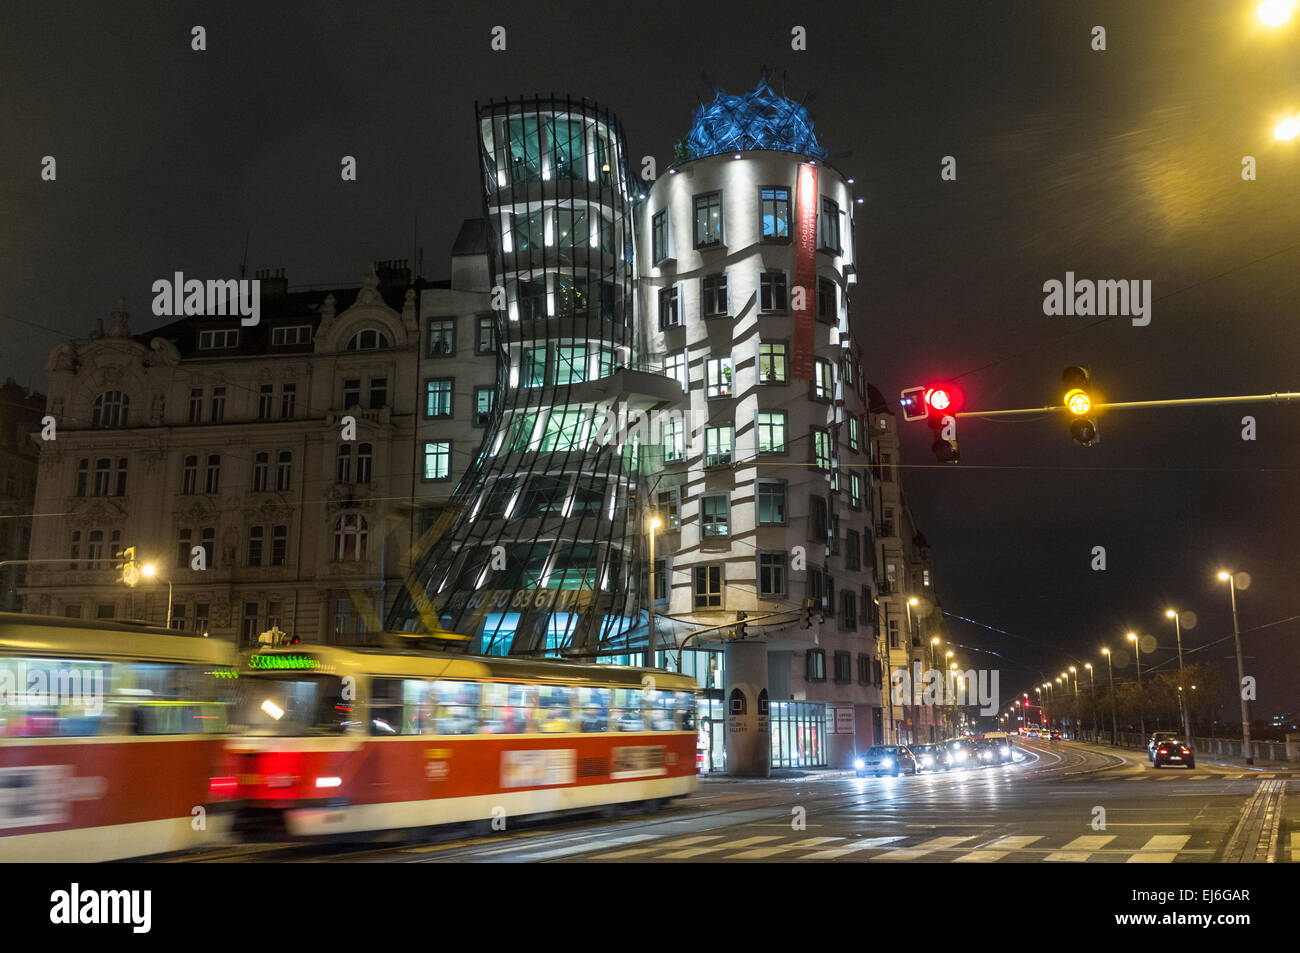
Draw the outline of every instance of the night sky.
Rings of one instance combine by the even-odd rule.
[[[904,2],[781,4],[333,4],[8,4],[0,13],[0,320],[6,339],[0,373],[43,389],[43,360],[61,335],[84,336],[124,295],[137,333],[152,326],[150,283],[179,270],[198,277],[236,277],[249,229],[248,270],[283,267],[291,285],[358,283],[375,259],[423,257],[425,278],[447,277],[449,248],[462,219],[480,214],[473,121],[475,99],[551,91],[595,98],[620,115],[633,159],[651,153],[665,169],[708,79],[735,93],[752,87],[764,65],[810,108],[834,164],[857,181],[858,286],[853,315],[871,379],[895,405],[901,387],[958,376],[970,410],[1059,404],[1061,368],[1083,362],[1110,401],[1300,390],[1295,302],[1300,295],[1300,139],[1279,143],[1271,132],[1280,117],[1300,113],[1300,23],[1266,32],[1249,2]],[[1239,596],[1249,671],[1260,677],[1257,717],[1300,708],[1300,587],[1296,583],[1300,404],[1106,412],[1095,447],[1073,444],[1063,418],[961,421],[961,465],[935,465],[923,423],[904,430],[904,486],[933,552],[943,608],[1009,634],[950,620],[953,641],[1004,654],[1003,689],[1018,691],[1076,661],[1103,662],[1098,645],[1118,646],[1129,628],[1156,635],[1160,646],[1142,665],[1169,669],[1174,633],[1162,610],[1171,603],[1199,613],[1189,649],[1232,635],[1227,587],[1213,575],[1224,564],[1251,572],[1253,585]],[[1152,324],[1043,315],[1043,282],[1071,271],[1082,278],[1152,280]],[[1227,664],[1231,638],[1191,658]],[[357,156],[358,181],[340,181],[341,156]],[[493,25],[508,28],[507,52],[488,49]],[[41,156],[57,157],[57,182],[40,181]],[[790,51],[790,28],[807,27],[808,51]],[[207,27],[207,52],[190,51],[190,28]],[[939,180],[942,156],[957,157],[957,182]],[[1242,156],[1257,157],[1258,181],[1241,180]],[[1092,26],[1107,27],[1107,51],[1091,50]],[[1107,547],[1108,571],[1089,570],[1096,545]],[[1255,416],[1259,439],[1242,441],[1240,419]]]

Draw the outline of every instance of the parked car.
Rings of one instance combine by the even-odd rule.
[[[912,746],[911,750],[917,762],[918,770],[931,771],[947,771],[951,766],[951,754],[945,745],[935,744]]]
[[[1154,763],[1157,746],[1166,741],[1177,739],[1179,733],[1172,731],[1155,731],[1151,735],[1148,741],[1147,747],[1149,759]]]
[[[913,775],[917,773],[917,763],[914,756],[906,746],[896,745],[872,746],[855,764],[855,773],[860,777],[871,773],[878,777],[889,773],[895,777],[902,773]]]
[[[1153,754],[1153,767],[1157,769],[1163,766],[1184,765],[1190,769],[1194,769],[1195,765],[1194,754],[1189,745],[1175,738],[1169,738],[1158,743]]]

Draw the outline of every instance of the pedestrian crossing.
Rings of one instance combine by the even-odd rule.
[[[1254,772],[1226,774],[1213,773],[1197,769],[1192,771],[1173,769],[1145,769],[1140,771],[1127,773],[1113,772],[1102,772],[1086,777],[1088,783],[1100,783],[1131,781],[1135,780],[1168,783],[1198,781],[1235,781],[1248,780],[1291,779],[1294,775],[1283,773],[1279,774]]]
[[[658,861],[761,861],[794,862],[808,861],[951,862],[967,863],[1032,862],[1082,863],[1089,862],[1173,863],[1176,859],[1209,861],[1215,852],[1209,848],[1189,848],[1190,834],[1149,835],[1127,832],[1119,834],[1098,833],[1071,837],[1064,835],[1008,835],[991,838],[986,835],[898,835],[867,837],[804,836],[800,834],[746,836],[739,838],[723,834],[706,834],[675,837],[623,847],[616,841],[582,855],[581,860],[599,862],[619,860]],[[523,861],[552,858],[526,855],[512,859]]]

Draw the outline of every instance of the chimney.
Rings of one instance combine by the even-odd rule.
[[[261,281],[261,294],[264,299],[282,297],[287,294],[287,279],[284,274],[284,268],[277,269],[260,269],[255,274],[255,278]]]
[[[374,266],[374,271],[379,280],[381,293],[396,289],[404,289],[411,284],[411,270],[407,259],[394,259],[383,261],[375,261]]]

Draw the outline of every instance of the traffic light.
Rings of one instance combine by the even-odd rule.
[[[927,388],[923,386],[905,388],[900,395],[900,407],[902,411],[904,421],[917,421],[925,419],[928,415],[928,408],[924,400],[924,394]]]
[[[139,572],[135,565],[135,552],[134,547],[127,547],[118,554],[114,568],[122,573],[118,580],[133,588],[139,580]]]
[[[814,600],[810,599],[804,599],[802,605],[800,615],[800,628],[805,629],[809,629],[812,625],[810,613],[814,605]]]
[[[1085,366],[1069,366],[1063,371],[1062,382],[1066,389],[1063,401],[1070,416],[1070,431],[1073,439],[1085,446],[1089,446],[1099,438],[1095,421],[1087,416],[1092,406],[1090,373]]]
[[[923,389],[922,397],[927,413],[926,418],[928,426],[935,432],[935,439],[931,448],[940,463],[959,463],[956,419],[954,415],[960,408],[962,401],[961,392],[951,384],[936,384]]]

